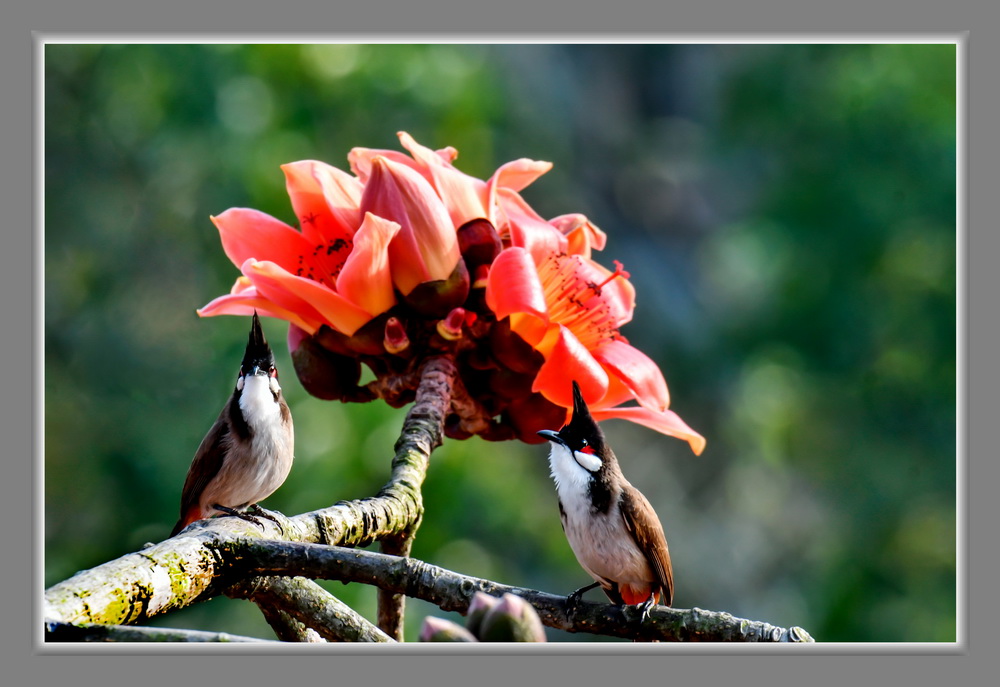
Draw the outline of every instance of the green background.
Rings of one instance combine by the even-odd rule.
[[[623,261],[637,289],[637,312],[622,334],[661,365],[672,393],[672,408],[709,440],[705,454],[695,458],[684,443],[618,420],[604,424],[625,473],[650,499],[664,524],[675,565],[676,606],[720,610],[782,626],[801,625],[820,641],[938,642],[956,640],[956,49],[955,45],[67,45],[45,46],[44,258],[45,376],[44,585],[165,538],[176,518],[180,488],[195,449],[230,393],[248,329],[243,317],[198,318],[193,310],[229,289],[238,272],[225,258],[209,216],[234,206],[255,207],[293,224],[280,163],[315,158],[344,168],[351,146],[399,148],[395,132],[404,129],[428,147],[456,146],[458,168],[481,178],[518,156],[550,161],[555,168],[523,193],[543,217],[581,211],[609,234],[600,262]],[[588,582],[562,535],[544,447],[476,440],[448,442],[434,454],[425,486],[426,514],[412,554],[431,563],[509,584],[564,594]],[[286,484],[263,504],[291,515],[374,493],[388,478],[391,451],[405,410],[324,402],[306,395],[291,371],[283,322],[264,320],[296,424],[296,463]],[[222,598],[155,620],[155,624],[273,637],[254,605]],[[323,584],[372,619],[376,594],[366,586]],[[410,638],[425,614],[459,618],[412,599],[406,608]],[[551,641],[605,640],[549,630]]]

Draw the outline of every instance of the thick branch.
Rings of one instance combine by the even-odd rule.
[[[256,577],[234,585],[227,593],[230,597],[251,599],[262,608],[272,607],[279,608],[307,628],[313,630],[328,641],[375,642],[389,642],[394,641],[369,621],[313,581],[302,577],[287,578],[273,577]]]
[[[460,574],[413,559],[339,547],[279,542],[253,542],[244,554],[243,561],[255,573],[273,575],[295,573],[312,577],[370,584],[389,591],[419,598],[439,606],[444,610],[465,613],[476,590],[496,597],[508,592],[520,596],[533,605],[545,625],[571,632],[584,632],[642,640],[751,642],[813,642],[808,633],[797,626],[787,629],[760,622],[737,618],[729,614],[692,608],[688,610],[657,606],[652,609],[644,622],[637,608],[580,601],[572,605],[563,597],[523,588],[504,585]]]
[[[229,634],[181,629],[92,624],[88,623],[77,625],[55,622],[47,622],[45,626],[45,641],[50,642],[198,642],[221,643],[240,643],[272,641]]]
[[[213,597],[238,580],[232,576],[233,560],[221,554],[220,549],[230,545],[235,537],[312,542],[362,547],[378,540],[410,534],[418,527],[423,511],[421,485],[425,477],[431,451],[441,444],[443,420],[449,406],[450,393],[456,373],[453,361],[445,355],[426,360],[415,402],[408,414],[395,449],[390,479],[375,497],[337,503],[331,507],[289,518],[275,513],[280,525],[261,518],[261,528],[236,518],[226,517],[196,522],[176,537],[79,573],[45,590],[45,619],[73,623],[130,624]]]

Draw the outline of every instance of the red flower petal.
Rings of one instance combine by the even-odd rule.
[[[658,412],[642,407],[623,407],[598,410],[591,409],[591,414],[595,420],[599,421],[616,418],[630,421],[650,428],[661,433],[676,437],[687,441],[696,455],[700,455],[705,447],[707,440],[691,428],[674,412],[669,410]]]
[[[585,400],[596,402],[605,396],[609,385],[609,379],[607,373],[578,339],[566,328],[561,326],[552,328],[545,338],[536,348],[545,356],[545,361],[537,374],[532,387],[532,392],[541,392],[548,400],[562,407],[572,407],[573,403],[571,381],[576,380],[580,387]]]
[[[419,144],[407,132],[398,132],[402,144],[425,170],[438,194],[445,203],[454,226],[458,227],[473,219],[484,218],[490,219],[488,209],[489,193],[485,182],[462,172],[451,165],[450,161],[437,152]]]
[[[371,315],[356,305],[327,287],[317,282],[291,274],[271,261],[249,261],[243,265],[242,270],[246,276],[250,278],[260,293],[270,301],[283,308],[302,313],[316,312],[320,320],[348,336],[352,335],[362,326],[372,319]]]
[[[551,162],[533,160],[526,158],[523,158],[503,164],[499,167],[488,182],[499,188],[507,188],[518,193],[550,170],[553,166]]]
[[[373,160],[377,157],[383,157],[395,163],[406,165],[423,176],[429,183],[433,183],[430,171],[409,156],[398,151],[385,149],[373,149],[361,147],[354,147],[347,156],[351,169],[363,184],[368,184],[372,171]]]
[[[350,240],[360,222],[359,208],[362,186],[359,180],[328,164],[312,159],[280,165],[286,177],[286,187],[293,207],[305,237],[313,245],[327,245],[339,239]]]
[[[544,292],[533,260],[527,250],[519,247],[504,249],[494,260],[489,271],[485,296],[487,304],[499,320],[516,313],[529,313],[547,321],[547,307]]]
[[[394,282],[404,296],[409,294],[418,284],[429,281],[444,280],[451,276],[460,258],[457,235],[444,204],[427,181],[411,168],[391,161],[384,157],[375,157],[372,162],[372,172],[361,200],[361,210],[400,224],[401,230],[389,246],[390,261]]]
[[[354,247],[337,279],[337,291],[348,300],[356,304],[373,316],[383,313],[396,303],[389,263],[388,248],[401,227],[397,224],[368,213],[354,237]]]
[[[606,244],[606,234],[587,219],[583,214],[573,213],[559,216],[549,220],[550,224],[567,237],[569,253],[582,255],[583,257],[590,258],[593,250],[603,250]]]
[[[284,308],[263,297],[254,286],[239,288],[247,277],[242,277],[237,282],[232,293],[218,297],[196,311],[199,316],[206,317],[221,315],[251,316],[255,310],[260,316],[268,316],[287,321],[293,323],[311,334],[318,330],[323,321],[317,316],[311,319],[305,316],[300,312]]]
[[[240,267],[250,258],[261,259],[265,258],[292,273],[297,273],[300,268],[306,273],[311,270],[317,272],[312,261],[306,258],[312,251],[312,245],[295,229],[267,214],[257,210],[242,208],[232,208],[211,219],[218,229],[225,253],[236,266]]]
[[[666,383],[662,373],[654,361],[637,349],[626,343],[615,340],[609,340],[592,351],[592,355],[615,376],[623,381],[642,405],[651,409],[661,411],[667,409],[670,400]]]
[[[519,194],[507,188],[498,188],[496,191],[498,204],[506,219],[506,230],[511,245],[526,248],[537,263],[555,253],[565,253],[568,246],[567,239],[558,231],[535,212]]]

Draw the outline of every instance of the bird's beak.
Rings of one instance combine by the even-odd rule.
[[[547,429],[538,431],[537,434],[545,438],[554,443],[561,445],[566,445],[565,441],[562,438],[556,431]]]

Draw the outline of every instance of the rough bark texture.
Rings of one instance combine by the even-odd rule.
[[[723,613],[698,609],[676,609],[655,605],[644,621],[637,607],[579,601],[573,605],[564,597],[459,574],[418,560],[344,548],[280,542],[254,542],[244,553],[243,561],[252,571],[273,574],[291,571],[317,578],[363,583],[430,602],[445,610],[465,613],[476,590],[497,597],[509,592],[523,598],[533,606],[545,625],[571,632],[583,632],[641,640],[739,642],[812,642],[810,635],[800,627],[782,628],[764,622],[747,620]]]
[[[301,634],[307,636],[311,630],[324,640],[335,642],[345,641],[354,642],[389,642],[394,641],[376,626],[314,582],[303,577],[254,577],[227,590],[227,596],[252,600],[262,608],[279,609],[302,626]]]
[[[47,622],[45,629],[45,642],[132,642],[237,643],[256,643],[261,642],[276,643],[272,641],[223,633],[167,628],[137,627],[117,625],[83,624],[78,625],[56,622]]]

